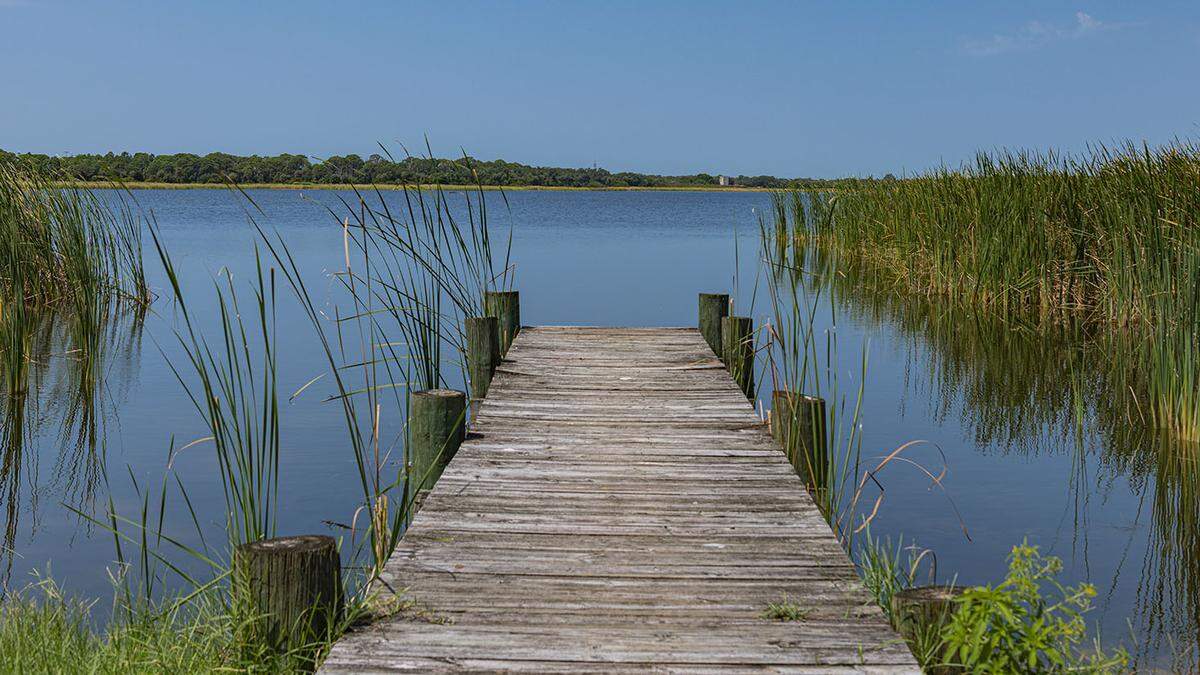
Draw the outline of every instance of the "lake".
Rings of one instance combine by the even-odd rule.
[[[895,463],[880,473],[884,507],[870,527],[876,537],[911,540],[935,552],[938,577],[966,583],[994,583],[1003,578],[1010,548],[1026,539],[1065,561],[1064,582],[1090,581],[1097,586],[1096,610],[1088,615],[1108,642],[1139,640],[1130,648],[1144,659],[1159,660],[1195,644],[1200,605],[1196,451],[1131,431],[1104,414],[1105,382],[1089,365],[1104,355],[1070,335],[1048,335],[983,317],[963,316],[870,292],[843,278],[822,296],[816,329],[837,334],[836,370],[844,390],[857,389],[864,351],[868,362],[861,420],[864,458],[879,457],[910,441],[921,441],[904,456],[944,477],[939,488],[916,466]],[[53,328],[47,328],[47,359],[28,443],[6,459],[3,492],[7,514],[9,584],[19,586],[47,569],[72,592],[101,599],[112,595],[108,572],[115,558],[112,535],[77,514],[102,514],[110,495],[117,512],[136,516],[145,494],[157,501],[163,480],[182,480],[209,543],[222,540],[224,499],[210,445],[189,444],[205,435],[201,421],[170,366],[184,357],[174,333],[178,318],[157,256],[147,247],[148,278],[159,297],[145,317],[118,318],[106,360],[98,444],[93,449],[75,441],[69,409],[55,395],[66,355],[55,352]],[[696,325],[697,292],[735,292],[735,304],[762,324],[769,307],[757,277],[758,214],[770,212],[770,195],[750,192],[518,191],[487,195],[494,229],[513,232],[512,257],[524,324]],[[331,288],[329,273],[343,266],[342,232],[335,216],[354,195],[329,191],[257,190],[250,194],[261,214],[240,196],[223,190],[138,190],[134,198],[153,216],[178,269],[192,313],[215,328],[214,278],[228,272],[239,285],[253,276],[255,234],[247,215],[282,234],[317,295]],[[353,524],[360,497],[353,455],[347,450],[341,413],[318,383],[284,405],[280,533],[345,533],[338,525]],[[320,347],[288,291],[281,287],[278,303],[280,390],[289,394],[303,388],[323,367]],[[198,544],[183,500],[171,497],[163,530]],[[1065,363],[1086,384],[1084,401],[1065,388]],[[402,419],[385,411],[382,426],[397,435]]]

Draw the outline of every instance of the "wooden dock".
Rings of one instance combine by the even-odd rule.
[[[404,612],[348,634],[335,645],[322,668],[325,672],[455,671],[730,671],[910,673],[919,671],[906,646],[887,624],[790,465],[724,368],[696,329],[539,327],[522,329],[497,374],[470,435],[426,501],[386,567],[383,580],[405,600]],[[763,617],[768,604],[786,600],[804,609],[804,619],[784,622]]]

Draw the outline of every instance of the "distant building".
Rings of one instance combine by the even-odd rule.
[[[718,185],[724,187],[731,186],[734,184],[732,178],[728,176],[722,175],[718,175]]]

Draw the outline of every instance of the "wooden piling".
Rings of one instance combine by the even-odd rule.
[[[484,317],[467,317],[465,321],[467,367],[473,406],[485,397],[495,370],[500,361],[500,335],[498,318],[492,316]]]
[[[724,316],[721,320],[722,355],[726,366],[741,390],[750,399],[754,399],[754,353],[753,320],[747,317]]]
[[[431,489],[446,466],[454,456],[465,437],[466,395],[460,391],[440,389],[415,392],[411,395],[410,403],[408,455],[413,466],[411,476],[420,484],[413,487],[419,489]]]
[[[950,622],[960,606],[956,599],[965,591],[966,587],[932,585],[904,589],[893,594],[889,607],[892,625],[901,635],[913,651],[939,648],[938,633]],[[935,675],[948,675],[962,672],[961,668],[950,666],[929,666],[925,672]],[[927,654],[936,662],[953,660],[953,654]]]
[[[500,351],[501,356],[505,355],[520,329],[520,307],[518,291],[487,291],[485,295],[485,315],[497,317],[499,323]]]
[[[719,357],[723,357],[721,334],[721,319],[729,315],[729,294],[719,294],[699,293],[698,329],[710,347]]]
[[[781,445],[799,476],[804,479],[810,490],[820,490],[826,488],[829,462],[825,399],[784,390],[775,390],[772,396],[771,433]]]
[[[235,547],[232,562],[235,596],[245,613],[237,629],[244,644],[251,646],[262,645],[279,653],[295,650],[326,639],[341,617],[343,602],[340,574],[340,559],[334,538],[322,534],[267,539]]]

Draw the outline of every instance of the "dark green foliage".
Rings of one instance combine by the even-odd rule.
[[[1063,568],[1059,558],[1042,556],[1037,547],[1024,543],[1013,548],[1009,558],[1009,571],[1004,581],[995,586],[941,587],[954,606],[934,613],[936,626],[907,626],[909,646],[926,672],[949,673],[1121,673],[1129,664],[1128,653],[1122,648],[1105,651],[1098,640],[1088,643],[1084,616],[1090,609],[1095,590],[1089,583],[1066,587],[1055,579]],[[897,595],[933,580],[932,557],[928,549],[873,540],[868,534],[855,562],[866,587],[894,626],[906,619],[895,615]]]
[[[157,155],[146,153],[105,153],[58,157],[27,153],[20,156],[39,167],[63,172],[81,180],[109,180],[182,184],[235,182],[239,183],[412,185],[417,184],[564,187],[587,188],[670,187],[717,187],[718,177],[706,174],[670,176],[629,172],[612,172],[599,168],[539,167],[501,160],[483,161],[467,158],[455,160],[429,157],[406,157],[397,161],[375,153],[365,160],[358,155],[332,156],[316,162],[304,155],[286,154],[275,156],[237,156],[224,153],[211,153],[203,156],[189,153]],[[768,176],[738,176],[732,180],[735,186],[758,188],[829,188],[841,181],[812,179],[785,179]],[[0,150],[0,160],[12,155]]]

